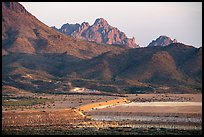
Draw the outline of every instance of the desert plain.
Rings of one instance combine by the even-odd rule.
[[[2,130],[3,134],[82,134],[131,134],[135,135],[144,134],[153,134],[158,130],[157,134],[202,134],[202,94],[125,94],[121,95],[115,94],[104,94],[99,92],[98,94],[83,93],[44,94],[46,93],[34,93],[22,91],[16,91],[18,94],[7,92],[3,94],[2,117]],[[33,100],[33,102],[26,102],[26,99]]]

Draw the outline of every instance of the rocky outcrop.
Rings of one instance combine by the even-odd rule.
[[[66,23],[68,24],[64,24],[61,28],[60,31],[68,35],[71,35],[74,31],[80,27],[80,24],[76,23],[78,24],[72,24]]]
[[[177,40],[175,39],[172,40],[171,38],[164,35],[161,36],[155,40],[152,41],[148,46],[148,47],[153,46],[166,46],[173,43],[177,43]]]
[[[97,18],[99,19],[96,19],[93,25],[89,25],[89,23],[88,22],[84,22],[80,25],[78,24],[65,24],[59,29],[57,30],[59,31],[66,34],[75,37],[73,38],[83,39],[96,42],[99,43],[109,44],[127,46],[125,47],[135,48],[139,47],[139,45],[135,43],[135,38],[127,38],[127,36],[122,32],[116,28],[109,25],[107,21],[106,20],[102,18]]]

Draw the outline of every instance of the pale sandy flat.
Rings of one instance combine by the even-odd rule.
[[[202,114],[202,102],[130,102],[132,103],[122,104],[118,105],[104,108],[95,110],[95,111],[102,112],[127,112],[136,113],[134,112],[143,113],[172,113],[195,114]]]
[[[130,102],[132,103],[125,104],[121,104],[121,106],[202,106],[202,102]]]

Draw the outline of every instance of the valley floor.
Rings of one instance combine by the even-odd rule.
[[[135,135],[144,134],[193,134],[191,135],[202,134],[202,94],[126,94],[125,97],[115,96],[96,95],[66,94],[61,95],[61,94],[54,95],[50,94],[30,93],[23,93],[16,95],[11,95],[3,96],[4,97],[2,109],[2,133],[5,134],[131,134]],[[39,99],[44,99],[42,103],[25,104],[21,105],[12,104],[15,102],[22,101],[22,97],[31,97],[36,100]],[[89,105],[94,107],[88,107],[89,109],[80,110],[81,107]]]

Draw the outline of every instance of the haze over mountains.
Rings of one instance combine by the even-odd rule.
[[[58,30],[55,26],[51,28],[53,28],[58,31],[70,36],[73,36],[74,38],[83,39],[90,41],[94,41],[98,43],[110,44],[126,46],[132,48],[136,48],[140,46],[136,43],[135,42],[135,38],[133,37],[132,39],[128,38],[127,37],[124,32],[122,32],[116,28],[109,25],[107,21],[106,20],[102,18],[97,18],[99,19],[96,19],[93,25],[89,25],[89,24],[90,23],[86,22],[81,23],[81,25],[77,23],[75,24],[69,24],[69,23],[62,25],[63,26],[59,29]]]
[[[68,36],[53,29],[44,24],[28,12],[23,6],[18,3],[12,2],[4,2],[2,5],[2,86],[9,86],[34,92],[68,92],[70,87],[74,86],[83,87],[109,92],[130,93],[149,92],[180,92],[184,93],[195,92],[201,92],[202,88],[202,48],[197,48],[180,43],[175,42],[165,37],[157,39],[154,43],[159,43],[143,48],[126,48],[126,46],[117,46],[126,41],[124,37],[119,37],[121,41],[117,43],[118,35],[126,35],[113,27],[107,26],[107,28],[103,26],[100,33],[100,24],[107,23],[102,19],[96,20],[95,25],[90,25],[86,23],[71,25],[64,25],[74,29],[66,29],[64,27],[60,28],[69,35],[73,36]],[[92,35],[103,43],[107,42],[112,44],[101,44],[97,42],[92,42],[86,39],[82,40],[83,35],[92,38]],[[101,34],[108,35],[111,29],[116,36],[116,40],[111,38],[104,40]],[[85,31],[81,31],[80,27],[85,28],[90,28]],[[96,33],[92,34],[93,29],[96,28]],[[106,31],[103,33],[104,28]]]

